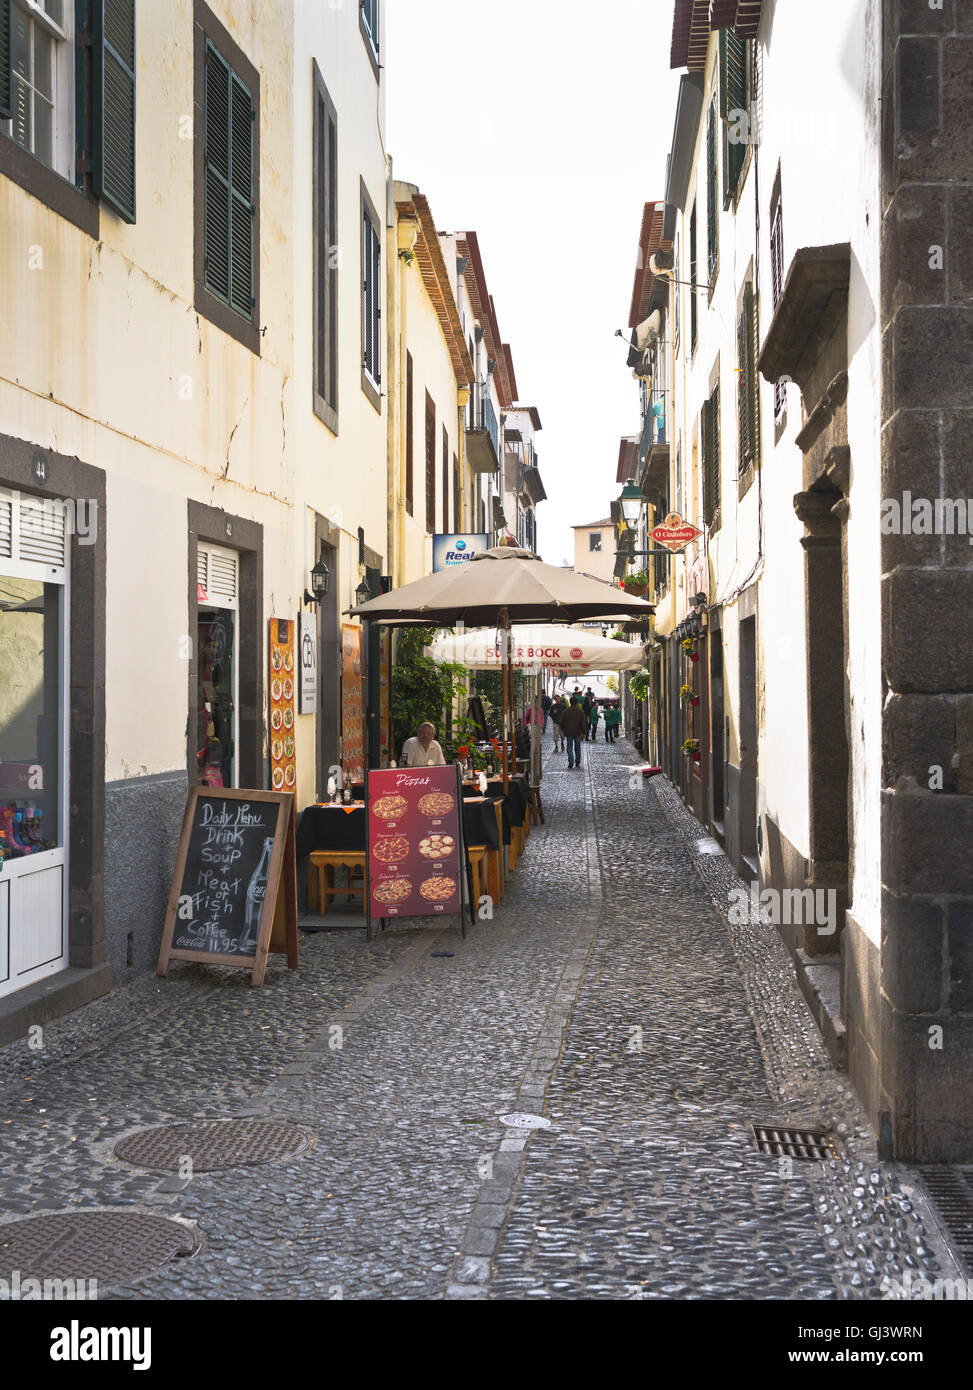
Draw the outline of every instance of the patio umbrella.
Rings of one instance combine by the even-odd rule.
[[[645,661],[643,648],[603,637],[601,633],[558,626],[515,626],[511,628],[511,665],[517,669],[543,670],[581,674],[591,671],[641,669]],[[471,669],[494,669],[500,666],[504,655],[503,643],[496,629],[482,629],[439,638],[424,650],[425,655],[438,662],[455,662]]]
[[[645,616],[654,612],[653,606],[604,582],[562,567],[545,564],[534,553],[510,546],[499,546],[475,556],[465,565],[436,572],[349,610],[355,616],[386,623],[426,623],[444,627],[497,625],[504,630],[505,657],[502,680],[504,731],[502,757],[504,786],[508,779],[507,755],[512,705],[512,684],[509,637],[511,622],[540,622],[571,623],[590,618]]]

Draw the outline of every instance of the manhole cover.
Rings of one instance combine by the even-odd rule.
[[[751,1125],[760,1153],[806,1160],[832,1160],[836,1157],[833,1146],[833,1136],[831,1130],[824,1130],[767,1125],[763,1126]]]
[[[81,1210],[75,1213],[55,1214],[26,1218],[0,1226],[0,1268],[8,1279],[11,1271],[18,1271],[21,1290],[26,1279],[73,1282],[76,1296],[83,1297],[92,1292],[91,1281],[102,1287],[121,1285],[151,1273],[173,1258],[194,1255],[201,1245],[190,1229],[171,1219],[135,1212],[100,1210]]]
[[[121,1139],[115,1146],[115,1155],[127,1163],[147,1168],[178,1172],[184,1169],[188,1160],[194,1173],[270,1162],[298,1154],[308,1147],[309,1138],[303,1131],[288,1123],[250,1119],[166,1126],[141,1131]]]
[[[508,1114],[504,1114],[499,1117],[501,1121],[506,1127],[525,1130],[534,1129],[549,1128],[551,1123],[549,1119],[537,1115],[521,1112],[516,1112]]]

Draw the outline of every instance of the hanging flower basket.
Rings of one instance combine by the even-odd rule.
[[[698,761],[700,756],[700,745],[698,739],[686,739],[682,746],[682,751],[687,757],[692,757],[694,761]]]

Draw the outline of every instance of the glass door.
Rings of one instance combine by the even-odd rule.
[[[198,611],[198,681],[197,704],[199,727],[197,742],[198,782],[202,785],[221,787],[237,787],[237,746],[238,736],[236,634],[236,614],[229,609],[201,606]]]

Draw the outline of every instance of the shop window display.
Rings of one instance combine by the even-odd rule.
[[[0,864],[57,847],[60,842],[60,813],[62,594],[60,586],[0,575]]]

